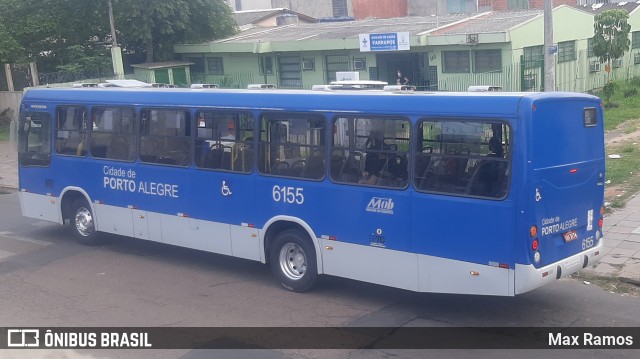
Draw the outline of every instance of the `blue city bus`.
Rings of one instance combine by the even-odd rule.
[[[76,239],[83,244],[99,244],[99,231],[269,263],[282,288],[298,292],[309,290],[320,275],[332,275],[414,291],[513,296],[557,280],[598,261],[603,249],[602,224],[605,171],[602,101],[595,96],[573,93],[418,93],[403,91],[337,91],[145,89],[70,88],[28,90],[22,100],[19,122],[19,185],[23,216],[69,225]]]

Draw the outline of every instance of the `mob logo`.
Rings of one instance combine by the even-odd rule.
[[[387,198],[373,197],[368,204],[365,211],[371,212],[387,214],[394,214],[393,209],[395,205],[391,198]]]
[[[7,347],[39,347],[39,329],[8,329],[7,334]]]

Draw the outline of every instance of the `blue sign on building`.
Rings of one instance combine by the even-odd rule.
[[[398,33],[368,34],[359,34],[360,46],[360,52],[391,51],[410,50],[409,41],[409,32],[400,32]]]

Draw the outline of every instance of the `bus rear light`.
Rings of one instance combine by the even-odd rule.
[[[23,192],[27,193],[30,191],[28,189],[24,188],[20,191]]]
[[[540,253],[536,251],[534,254],[534,261],[535,263],[539,263],[541,259],[541,257]]]
[[[336,236],[325,235],[321,235],[321,238],[325,240],[330,240],[335,241],[337,240]]]
[[[545,272],[543,272],[542,275],[543,278],[549,275],[549,272],[547,271]]]
[[[497,266],[500,268],[507,269],[509,269],[509,265],[505,263],[501,263]]]
[[[480,274],[479,272],[475,271],[470,271],[470,275],[473,276],[479,276]]]
[[[569,172],[572,174],[574,174],[578,172],[578,169],[574,168],[572,170],[571,168]]]
[[[601,228],[603,227],[603,218],[601,217],[598,221],[598,227]]]
[[[538,226],[534,225],[530,227],[530,236],[531,238],[535,238],[537,235],[537,227]]]
[[[104,204],[104,202],[100,200],[95,200],[94,203],[97,204]]]
[[[134,205],[128,205],[127,208],[132,209],[138,209],[138,207]]]
[[[178,216],[182,218],[189,218],[189,215],[185,213],[177,213]]]
[[[534,238],[533,242],[532,240],[532,244],[531,246],[533,251],[537,251],[539,247],[539,240],[536,238]]]

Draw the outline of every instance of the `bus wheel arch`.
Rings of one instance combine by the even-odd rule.
[[[63,222],[64,224],[68,218],[70,224],[70,228],[75,238],[79,243],[87,245],[95,245],[101,242],[101,238],[97,230],[95,212],[88,197],[84,191],[73,189],[68,189],[63,193],[61,201],[61,207]]]
[[[270,265],[274,275],[285,289],[296,292],[303,292],[311,289],[319,274],[322,273],[319,246],[315,237],[306,223],[289,220],[281,219],[268,224],[264,237],[264,249],[265,261]]]

